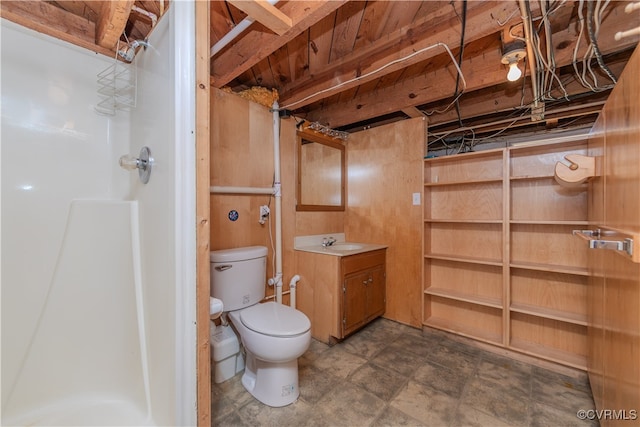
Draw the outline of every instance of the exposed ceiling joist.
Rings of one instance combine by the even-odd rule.
[[[292,19],[277,8],[264,0],[228,0],[226,1],[244,12],[249,16],[274,32],[279,35],[282,35],[292,28]]]
[[[373,116],[381,116],[399,110],[407,106],[417,106],[431,103],[444,99],[448,102],[452,99],[455,85],[456,71],[452,64],[404,81],[400,85],[394,85],[360,95],[346,102],[342,102],[323,109],[315,110],[308,115],[308,119],[334,127],[339,127],[364,120]],[[469,92],[505,83],[506,70],[500,63],[502,53],[497,50],[492,51],[481,50],[474,56],[466,56],[461,68],[467,83],[466,91]],[[576,40],[573,33],[564,28],[553,35],[554,44],[562,48],[556,49],[555,60],[558,68],[572,64]],[[623,13],[602,22],[601,32],[612,35],[616,28],[632,26],[637,21],[637,17]],[[606,54],[635,46],[637,42],[632,39],[617,41],[611,37],[602,38],[599,43],[601,53]],[[587,45],[582,41],[576,57],[581,58],[585,53]],[[285,105],[289,101],[284,99],[281,104]]]
[[[115,49],[128,21],[130,14],[135,2],[134,0],[112,0],[110,1],[103,1],[100,11],[100,15],[96,23],[96,31],[95,40],[96,44],[103,47],[111,50]]]
[[[0,16],[13,22],[41,33],[43,33],[104,55],[113,56],[113,51],[96,44],[96,30],[95,23],[45,2],[9,1],[2,0],[0,4]]]
[[[451,49],[457,48],[460,42],[460,22],[456,11],[453,11],[434,25],[432,16],[427,17],[408,27],[404,27],[353,53],[333,62],[318,75],[310,75],[306,78],[297,80],[294,84],[286,86],[282,91],[282,105],[300,108],[317,100],[379,78],[385,75],[434,57],[445,52],[441,47],[425,50],[439,43],[445,44]],[[486,18],[493,16],[511,16],[516,14],[518,5],[514,2],[490,2],[471,2],[469,6],[465,38],[467,44],[494,33],[500,28],[497,19]],[[426,51],[400,62],[398,60],[421,50]],[[369,74],[380,68],[380,72]],[[350,81],[357,77],[361,77],[356,81]]]
[[[289,31],[280,36],[271,33],[261,32],[252,32],[235,42],[233,49],[223,51],[213,59],[211,67],[216,87],[222,87],[285,45],[311,26],[343,5],[347,0],[324,0],[320,1],[289,1],[284,4],[281,11],[291,18],[294,24]]]

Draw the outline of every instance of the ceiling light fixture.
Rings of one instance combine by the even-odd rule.
[[[518,62],[523,59],[526,55],[525,47],[523,42],[518,41],[511,43],[505,45],[503,51],[503,56],[500,62],[509,66],[509,70],[507,76],[507,80],[512,81],[517,81],[522,76],[522,72],[518,66]]]

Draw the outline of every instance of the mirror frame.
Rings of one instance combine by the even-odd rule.
[[[346,163],[345,146],[337,140],[331,137],[314,132],[304,130],[297,132],[297,158],[296,167],[297,171],[296,192],[296,211],[345,211],[346,199],[345,183],[346,181]],[[340,197],[341,201],[340,205],[321,205],[305,204],[301,203],[302,177],[302,170],[301,165],[303,140],[306,140],[340,150],[341,170]]]

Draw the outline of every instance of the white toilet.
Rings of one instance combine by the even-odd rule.
[[[211,296],[222,300],[227,317],[239,334],[246,353],[246,363],[242,381],[245,388],[257,399],[268,406],[279,407],[293,403],[299,396],[297,359],[308,349],[311,340],[310,321],[306,315],[295,309],[275,302],[259,303],[265,296],[267,248],[262,246],[247,247],[214,251],[210,252],[211,270]]]

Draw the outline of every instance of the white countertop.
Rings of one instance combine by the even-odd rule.
[[[365,243],[345,241],[345,237],[344,233],[329,233],[324,235],[304,236],[296,237],[294,241],[294,250],[336,256],[348,256],[387,248],[387,245]],[[322,246],[323,238],[333,237],[337,241],[331,246]],[[349,250],[348,246],[358,246]]]

